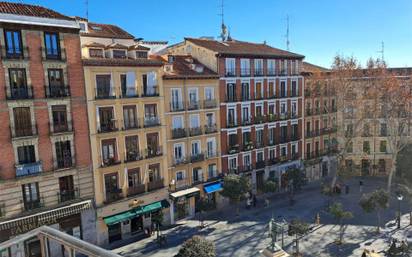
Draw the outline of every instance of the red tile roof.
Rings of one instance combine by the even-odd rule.
[[[74,20],[74,18],[69,17],[59,13],[53,10],[42,7],[43,6],[25,4],[19,3],[5,2],[1,1],[0,4],[0,13],[13,14],[17,15],[37,17],[46,18],[59,19],[70,20]]]
[[[127,39],[134,39],[134,36],[130,34],[126,31],[119,27],[115,25],[107,24],[100,24],[88,22],[88,32],[83,32],[82,31],[81,36],[95,37],[110,38]]]
[[[213,78],[218,79],[219,75],[202,64],[196,59],[189,55],[173,55],[172,69],[171,71],[165,71],[163,78],[166,79],[192,78],[194,79],[199,78]],[[167,65],[169,64],[164,64]]]
[[[202,47],[209,49],[218,53],[218,54],[225,55],[250,56],[275,57],[300,58],[304,58],[304,56],[302,55],[275,48],[272,47],[266,44],[253,43],[235,40],[225,41],[224,42],[215,40],[208,39],[186,38],[184,39]]]
[[[302,67],[302,72],[312,73],[319,72],[325,72],[330,71],[329,69],[316,65],[307,62],[303,62]]]
[[[116,42],[112,43],[106,46],[106,49],[128,49],[128,47],[122,44],[116,43],[114,43]]]
[[[89,42],[91,43],[83,44],[83,47],[93,47],[99,48],[103,48],[107,47],[103,44],[95,42]]]
[[[144,51],[150,51],[150,48],[140,45],[133,45],[129,47],[129,50],[133,50]]]

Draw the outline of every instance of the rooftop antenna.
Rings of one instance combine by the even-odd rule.
[[[221,32],[220,36],[222,41],[225,41],[227,37],[227,28],[225,24],[224,23],[224,0],[221,0],[221,13],[218,15],[221,16]]]
[[[381,60],[384,61],[384,43],[382,40],[381,45],[381,50],[379,51],[376,51],[381,54]]]
[[[287,23],[286,36],[285,34],[286,42],[286,47],[289,52],[290,41],[289,40],[289,16],[287,15],[286,19]]]

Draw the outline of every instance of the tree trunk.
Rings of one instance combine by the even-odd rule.
[[[390,194],[391,190],[392,183],[393,177],[394,173],[395,175],[396,169],[396,162],[397,154],[393,154],[392,157],[392,162],[390,172],[388,176],[388,180],[387,189],[388,194]]]
[[[298,235],[296,232],[296,254],[298,257],[299,253],[299,244]]]

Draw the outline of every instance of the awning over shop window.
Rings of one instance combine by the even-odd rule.
[[[170,195],[172,199],[176,199],[180,197],[187,196],[185,197],[190,197],[200,192],[200,189],[196,187],[193,187],[188,189],[177,191],[179,192],[171,193]]]
[[[168,208],[170,205],[168,201],[167,200],[164,200],[156,202],[143,206],[132,209],[128,211],[124,212],[104,218],[104,222],[108,225],[112,225],[127,220],[131,219],[137,216],[156,211],[163,208]]]
[[[218,191],[220,191],[222,189],[222,185],[221,182],[217,182],[215,183],[209,184],[204,186],[204,190],[207,194],[212,193]]]

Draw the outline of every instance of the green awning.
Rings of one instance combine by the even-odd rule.
[[[112,225],[127,220],[131,219],[134,217],[145,214],[147,213],[156,211],[163,208],[168,208],[170,205],[168,201],[167,200],[164,200],[156,202],[143,206],[132,209],[128,211],[124,212],[104,218],[104,222],[108,225]]]

